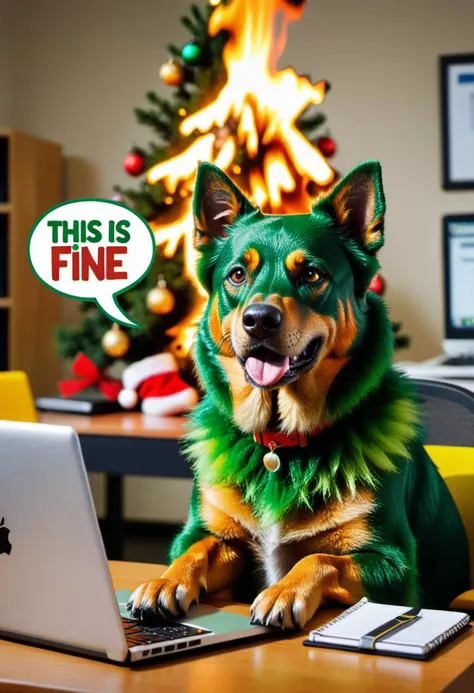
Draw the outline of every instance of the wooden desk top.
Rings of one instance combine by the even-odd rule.
[[[292,635],[286,639],[260,640],[238,646],[232,645],[215,652],[211,651],[162,663],[156,662],[133,669],[0,640],[0,690],[5,691],[38,691],[51,690],[105,693],[163,691],[167,693],[211,693],[222,690],[228,693],[277,693],[282,692],[303,693],[329,690],[333,693],[380,693],[386,691],[397,693],[439,693],[474,661],[474,634],[470,631],[454,642],[428,662],[302,647],[303,634]],[[115,588],[133,589],[138,583],[160,575],[164,567],[111,561],[110,568]],[[305,631],[322,624],[337,613],[333,608],[320,612]],[[246,614],[248,606],[223,605],[227,609]]]
[[[135,412],[124,412],[92,416],[62,413],[40,413],[40,423],[71,426],[79,435],[132,436],[147,438],[176,439],[181,437],[186,419],[182,417],[156,417]]]

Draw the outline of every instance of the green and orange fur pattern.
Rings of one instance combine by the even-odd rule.
[[[355,603],[363,594],[376,601],[441,608],[468,586],[468,557],[465,531],[451,496],[424,448],[419,405],[410,382],[392,368],[393,337],[384,302],[366,290],[379,265],[376,255],[384,240],[384,198],[379,164],[366,161],[349,174],[306,215],[274,216],[260,214],[222,172],[207,163],[199,167],[194,200],[196,243],[200,253],[199,278],[211,296],[194,347],[196,370],[205,395],[190,417],[186,448],[195,479],[188,520],[171,547],[171,566],[161,579],[139,587],[132,597],[134,615],[183,613],[203,590],[214,591],[231,586],[254,599],[251,609],[254,622],[291,628],[303,626],[323,602]],[[267,449],[255,442],[254,433],[276,428],[283,432],[309,435],[307,447],[280,448],[281,468],[274,474],[261,463]],[[278,317],[271,331],[255,332],[246,316],[264,314]]]

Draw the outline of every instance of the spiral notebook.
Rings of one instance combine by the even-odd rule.
[[[443,645],[469,627],[470,619],[468,614],[459,612],[412,608],[374,603],[364,598],[336,618],[323,626],[310,632],[309,637],[303,644],[310,646],[334,648],[418,659],[427,659]]]

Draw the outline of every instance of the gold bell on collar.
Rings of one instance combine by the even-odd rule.
[[[271,472],[277,472],[281,465],[281,461],[279,456],[274,452],[276,445],[272,440],[269,444],[270,452],[266,453],[263,458],[263,463],[266,469]]]

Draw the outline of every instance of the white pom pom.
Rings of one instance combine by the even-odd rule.
[[[117,399],[118,403],[125,409],[131,409],[136,406],[138,400],[138,396],[135,390],[128,389],[122,389],[119,393]]]

